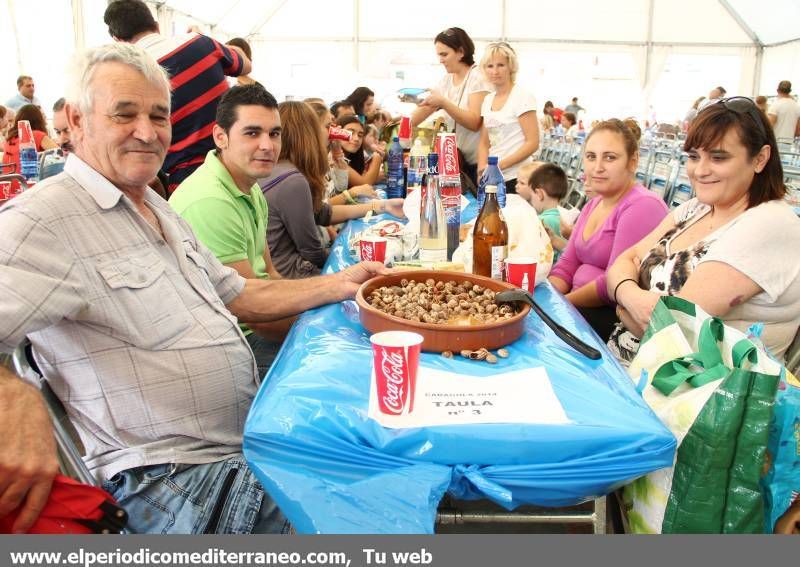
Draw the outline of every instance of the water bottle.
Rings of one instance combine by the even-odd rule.
[[[416,190],[420,190],[427,167],[427,153],[421,138],[417,138],[414,142],[410,152],[406,186],[407,196]]]
[[[478,210],[482,209],[485,198],[485,189],[487,185],[493,185],[497,186],[497,199],[501,208],[505,206],[506,200],[506,187],[503,175],[498,166],[498,156],[489,156],[488,161],[488,165],[479,181],[478,194]]]
[[[419,246],[421,263],[426,266],[439,262],[447,261],[447,227],[441,195],[439,189],[438,160],[438,154],[430,153],[428,157],[428,171],[425,177],[424,199],[421,204]]]
[[[30,124],[28,120],[20,120],[18,124],[19,148],[20,172],[23,177],[24,176],[29,187],[39,181],[39,171],[37,151]]]
[[[387,167],[387,198],[400,198],[405,197],[404,184],[403,159],[403,149],[399,143],[399,138],[395,136],[391,145],[388,151]]]

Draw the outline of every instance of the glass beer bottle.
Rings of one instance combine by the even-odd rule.
[[[508,228],[501,211],[497,197],[497,185],[487,185],[485,189],[486,198],[475,223],[473,234],[473,274],[489,277],[499,280],[503,280],[504,270],[504,264],[508,251]]]

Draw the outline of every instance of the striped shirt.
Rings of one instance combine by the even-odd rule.
[[[0,208],[0,351],[10,352],[28,336],[31,340],[39,367],[66,409],[85,446],[87,464],[98,478],[109,478],[117,472],[139,466],[172,463],[193,464],[215,462],[241,452],[242,428],[258,384],[254,357],[232,314],[224,307],[241,293],[245,279],[223,265],[197,240],[188,225],[151,189],[146,195],[146,203],[158,218],[164,238],[141,217],[134,203],[75,154],[69,154],[64,172],[40,183]]]
[[[215,120],[218,101],[228,88],[226,76],[239,76],[243,70],[243,61],[238,52],[204,35],[196,33],[170,38],[154,33],[143,37],[135,43],[152,55],[169,74],[172,91],[171,106],[172,141],[163,168],[170,176],[170,191],[202,164],[208,151],[215,149],[212,137],[212,131]]]

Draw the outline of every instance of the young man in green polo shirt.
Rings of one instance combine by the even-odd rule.
[[[255,180],[269,175],[278,159],[281,147],[281,126],[276,99],[260,85],[233,86],[222,98],[218,106],[213,136],[217,149],[209,152],[203,164],[178,187],[169,200],[170,205],[189,223],[200,241],[210,249],[222,263],[236,270],[245,278],[281,278],[272,265],[266,240],[267,203]],[[254,353],[260,374],[262,378],[278,351],[282,338],[291,323],[291,319],[241,327]]]

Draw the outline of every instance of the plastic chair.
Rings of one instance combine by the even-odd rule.
[[[15,173],[6,174],[0,175],[0,204],[19,193],[28,189],[27,181],[21,174]],[[18,189],[11,191],[14,183],[16,181]],[[16,169],[16,164],[3,164],[12,166]]]
[[[800,328],[785,355],[786,364],[786,368],[796,376],[800,373]]]
[[[672,151],[658,150],[653,153],[648,177],[648,189],[655,192],[660,195],[668,202],[669,193],[671,180],[674,174],[675,160]]]
[[[16,349],[12,356],[13,365],[17,374],[31,383],[39,387],[53,422],[54,433],[58,448],[61,467],[64,474],[89,485],[98,486],[96,481],[85,464],[69,430],[72,426],[63,405],[52,390],[46,380],[42,377],[33,357],[31,342],[27,340]]]

